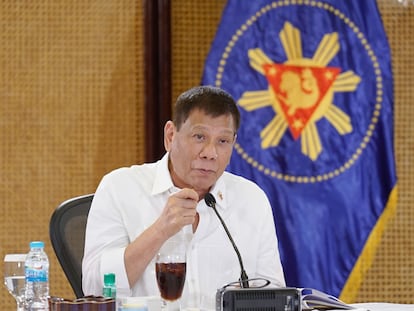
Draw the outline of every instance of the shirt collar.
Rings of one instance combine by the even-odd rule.
[[[168,151],[156,164],[156,170],[154,182],[151,195],[154,195],[162,193],[167,191],[171,191],[175,192],[177,188],[174,185],[172,181],[170,173],[168,167],[169,155]]]

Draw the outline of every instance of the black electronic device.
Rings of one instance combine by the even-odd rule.
[[[216,294],[216,311],[297,311],[301,311],[301,294],[299,289],[286,287],[282,288],[274,288],[270,287],[260,288],[256,288],[252,287],[248,288],[244,288],[224,287],[226,288],[219,289]]]

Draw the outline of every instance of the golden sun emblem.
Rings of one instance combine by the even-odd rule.
[[[294,139],[301,138],[301,151],[313,161],[317,159],[322,150],[319,133],[315,123],[323,117],[342,135],[352,132],[351,118],[343,111],[333,104],[334,92],[350,92],[355,90],[361,79],[352,71],[341,72],[340,68],[327,66],[339,50],[338,36],[336,32],[324,36],[312,58],[304,58],[301,49],[301,37],[298,29],[286,22],[280,34],[280,38],[288,60],[282,64],[275,63],[260,49],[249,49],[248,54],[251,67],[260,73],[266,76],[270,87],[266,90],[245,92],[238,102],[240,106],[249,111],[269,106],[275,111],[276,115],[261,132],[262,148],[267,148],[277,146],[286,130],[289,129]]]

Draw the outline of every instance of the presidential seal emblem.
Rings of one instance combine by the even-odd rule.
[[[263,7],[244,22],[227,43],[217,68],[215,85],[231,91],[241,108],[242,126],[235,148],[237,152],[250,166],[269,176],[293,182],[319,182],[339,175],[351,167],[363,152],[373,135],[382,106],[383,82],[377,58],[366,37],[348,16],[329,4],[317,1],[292,1],[275,1]],[[341,26],[309,29],[303,29],[302,25],[289,20],[286,9],[319,15],[324,18],[328,14]],[[232,86],[237,80],[242,85]],[[349,46],[349,41],[354,42],[353,46]]]

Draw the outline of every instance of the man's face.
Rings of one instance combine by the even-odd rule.
[[[169,168],[174,183],[177,187],[184,188],[191,188],[197,191],[202,198],[210,189],[211,187],[222,174],[229,162],[235,140],[235,136],[234,123],[231,115],[215,117],[208,116],[199,109],[192,111],[187,119],[182,125],[179,132],[171,120],[167,122],[164,129],[166,150],[170,152],[170,161]]]

